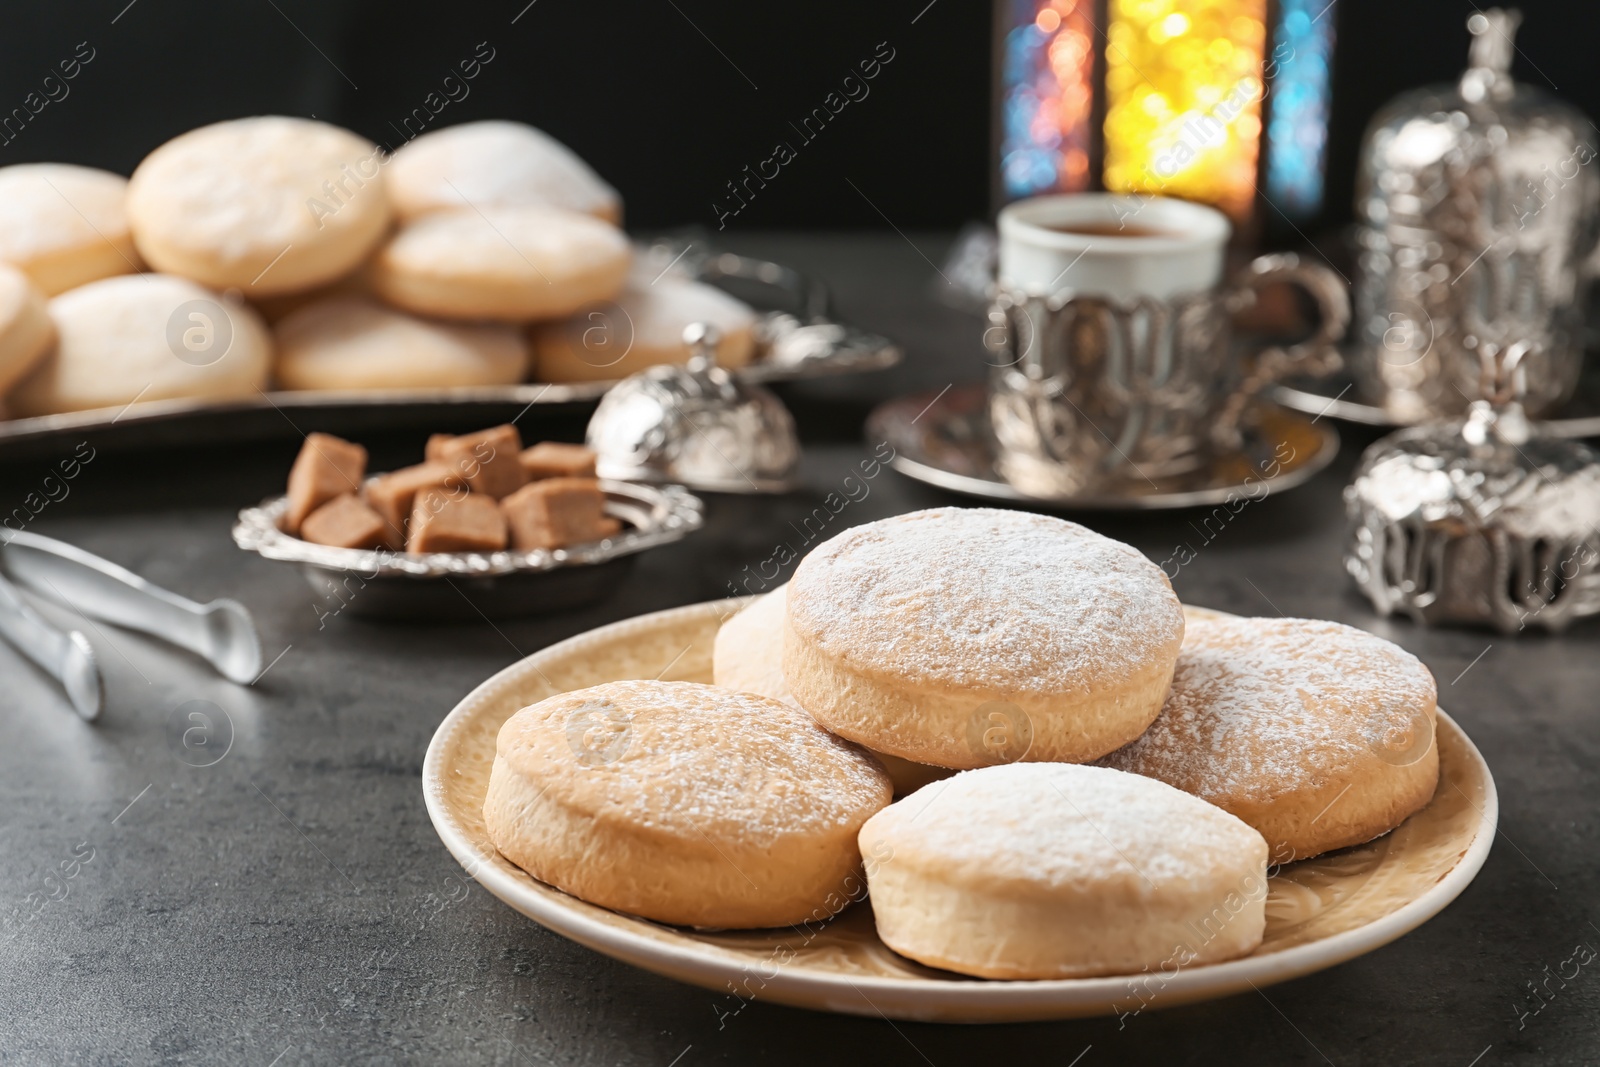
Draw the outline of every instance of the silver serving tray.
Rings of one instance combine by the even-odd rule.
[[[409,554],[388,550],[350,549],[314,544],[288,534],[278,526],[288,502],[282,495],[241,511],[232,532],[237,546],[270,559],[298,564],[308,583],[323,601],[328,614],[348,613],[356,617],[418,621],[445,621],[511,617],[566,609],[598,601],[613,592],[641,551],[680,540],[703,525],[703,503],[681,486],[655,486],[601,479],[607,498],[606,513],[624,522],[624,530],[615,537],[555,550]]]
[[[415,421],[415,410],[460,407],[526,408],[535,405],[588,404],[602,396],[615,381],[572,383],[527,383],[504,386],[383,390],[273,391],[245,399],[221,402],[184,399],[149,401],[123,407],[0,421],[0,454],[21,445],[86,434],[114,432],[120,444],[164,444],[250,436],[253,424],[269,433],[285,431],[296,412],[349,412],[368,430],[387,413]],[[695,244],[660,242],[638,250],[643,267],[661,263],[661,272],[716,284],[731,291],[757,310],[756,359],[733,374],[746,381],[768,383],[879,370],[898,364],[903,352],[889,340],[835,320],[830,295],[823,283],[779,264],[731,253],[697,252]]]
[[[1247,420],[1241,453],[1217,457],[1198,470],[1149,483],[1135,479],[1079,495],[1039,496],[1023,492],[1000,476],[995,468],[994,443],[988,417],[986,389],[980,384],[893,399],[874,410],[865,423],[869,443],[887,442],[896,454],[889,465],[911,478],[956,493],[986,499],[1045,506],[1054,510],[1154,510],[1217,505],[1257,499],[1300,485],[1327,466],[1338,453],[1340,437],[1331,426],[1270,404],[1260,404]],[[1290,456],[1283,458],[1283,445],[1291,446]]]

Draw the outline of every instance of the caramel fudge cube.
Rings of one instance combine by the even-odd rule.
[[[288,482],[288,504],[282,524],[285,532],[298,535],[302,524],[311,513],[324,504],[343,494],[359,492],[365,472],[367,453],[364,447],[318,431],[307,436],[291,470]]]
[[[443,488],[453,484],[461,485],[460,479],[453,476],[449,467],[438,463],[424,463],[377,476],[365,488],[364,494],[367,504],[381,516],[386,524],[387,540],[391,547],[400,548],[405,545],[407,521],[412,512],[418,490],[432,487]]]
[[[301,526],[301,538],[319,544],[345,548],[376,548],[387,543],[387,529],[384,519],[352,493],[345,493],[324,504],[307,516]]]
[[[409,523],[406,549],[408,553],[449,552],[486,552],[504,549],[507,539],[506,523],[495,500],[482,494],[461,492],[459,487],[448,488],[424,487],[417,492]]]
[[[596,480],[589,478],[568,478],[556,477],[532,482],[502,501],[501,506],[510,529],[513,548],[522,551],[559,548],[612,536],[621,530],[621,522],[604,515],[605,496]]]
[[[454,435],[438,433],[429,436],[425,445],[425,463],[444,463],[442,449],[445,444],[454,439]]]
[[[520,461],[528,480],[533,481],[556,477],[571,477],[594,478],[596,471],[596,454],[586,446],[554,442],[542,442],[525,449],[520,456]]]
[[[507,424],[470,434],[454,437],[439,443],[436,448],[437,460],[462,476],[473,492],[500,499],[516,491],[528,481],[520,462],[521,440],[515,426]]]

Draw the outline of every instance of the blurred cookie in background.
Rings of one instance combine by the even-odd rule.
[[[515,384],[524,378],[528,362],[527,344],[517,329],[506,325],[453,323],[427,320],[384,306],[369,297],[345,295],[328,298],[287,315],[275,328],[278,355],[274,373],[280,387],[293,390],[343,390],[440,388]]]
[[[591,216],[541,207],[511,207],[480,210],[468,208],[427,214],[403,226],[378,252],[369,269],[373,288],[386,302],[416,313],[455,319],[487,319],[516,322],[565,317],[595,302],[610,299],[622,288],[632,261],[632,247],[620,229]]]
[[[563,321],[537,324],[530,332],[535,364],[533,379],[548,382],[574,382],[621,379],[654,364],[687,362],[693,352],[683,339],[684,328],[693,323],[706,322],[721,332],[716,354],[719,365],[731,369],[745,366],[754,358],[756,313],[747,305],[712,285],[665,276],[651,284],[634,275],[616,299],[590,307]]]
[[[56,336],[44,297],[26,275],[15,268],[0,263],[0,396],[31,370],[47,353]]]
[[[219,289],[237,288],[250,297],[296,292],[332,282],[359,266],[388,229],[391,209],[384,189],[380,149],[354,133],[315,120],[278,116],[263,116],[220,122],[184,133],[151,152],[135,171],[128,187],[128,213],[138,248],[152,267]]]
[[[0,260],[21,269],[47,298],[99,279],[138,271],[143,266],[128,223],[126,209],[128,179],[106,171],[67,164],[39,163],[0,167]]]
[[[18,416],[35,416],[101,408],[119,408],[134,402],[183,398],[221,401],[253,397],[267,385],[273,341],[254,310],[182,278],[157,273],[101,279],[53,298],[47,305],[59,342],[9,396],[11,411]]]
[[[386,167],[389,191],[398,217],[407,221],[429,212],[467,207],[483,210],[505,207],[544,206],[592,215],[618,225],[622,219],[621,195],[576,154],[545,132],[519,122],[492,120],[467,123],[423,134],[396,151]]]

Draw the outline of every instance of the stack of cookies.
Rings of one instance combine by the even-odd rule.
[[[224,401],[251,397],[263,389],[346,390],[441,388],[620,378],[652,363],[687,360],[682,329],[699,320],[720,328],[722,363],[740,367],[754,355],[752,309],[718,289],[638,265],[621,229],[621,197],[574,153],[538,129],[514,122],[476,122],[423,134],[391,153],[348,131],[310,119],[264,116],[222,122],[187,132],[150,152],[130,178],[61,163],[0,167],[0,393],[12,415],[34,416],[178,398]]]
[[[544,441],[524,449],[517,427],[507,424],[460,436],[434,434],[427,442],[424,463],[366,478],[367,451],[361,446],[321,432],[308,435],[291,470],[281,529],[304,540],[333,547],[367,549],[382,548],[416,554],[446,552],[548,551],[612,537],[621,531],[620,521],[605,514],[606,497],[595,475],[595,454],[583,446]]]
[[[705,927],[773,926],[824,920],[859,898],[863,874],[882,941],[915,961],[973,976],[1012,979],[1076,978],[1225,960],[1251,953],[1263,940],[1268,869],[1384,835],[1430,801],[1438,779],[1434,679],[1419,661],[1394,645],[1348,626],[1297,619],[1187,618],[1162,571],[1135,550],[1064,520],[1012,511],[948,508],[905,515],[851,529],[811,551],[786,587],[769,592],[723,623],[714,647],[714,684],[620,681],[557,696],[516,713],[501,730],[484,813],[496,848],[535,877],[597,904],[659,921]]]

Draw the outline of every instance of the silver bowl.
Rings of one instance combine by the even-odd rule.
[[[296,563],[331,615],[345,613],[364,618],[415,621],[450,621],[503,618],[568,609],[602,600],[619,585],[639,552],[679,540],[703,525],[703,502],[679,485],[656,486],[601,479],[600,486],[607,496],[606,513],[625,524],[618,536],[553,550],[408,554],[385,549],[350,549],[314,544],[285,533],[278,525],[288,503],[282,495],[241,511],[232,532],[237,546],[270,559]]]

